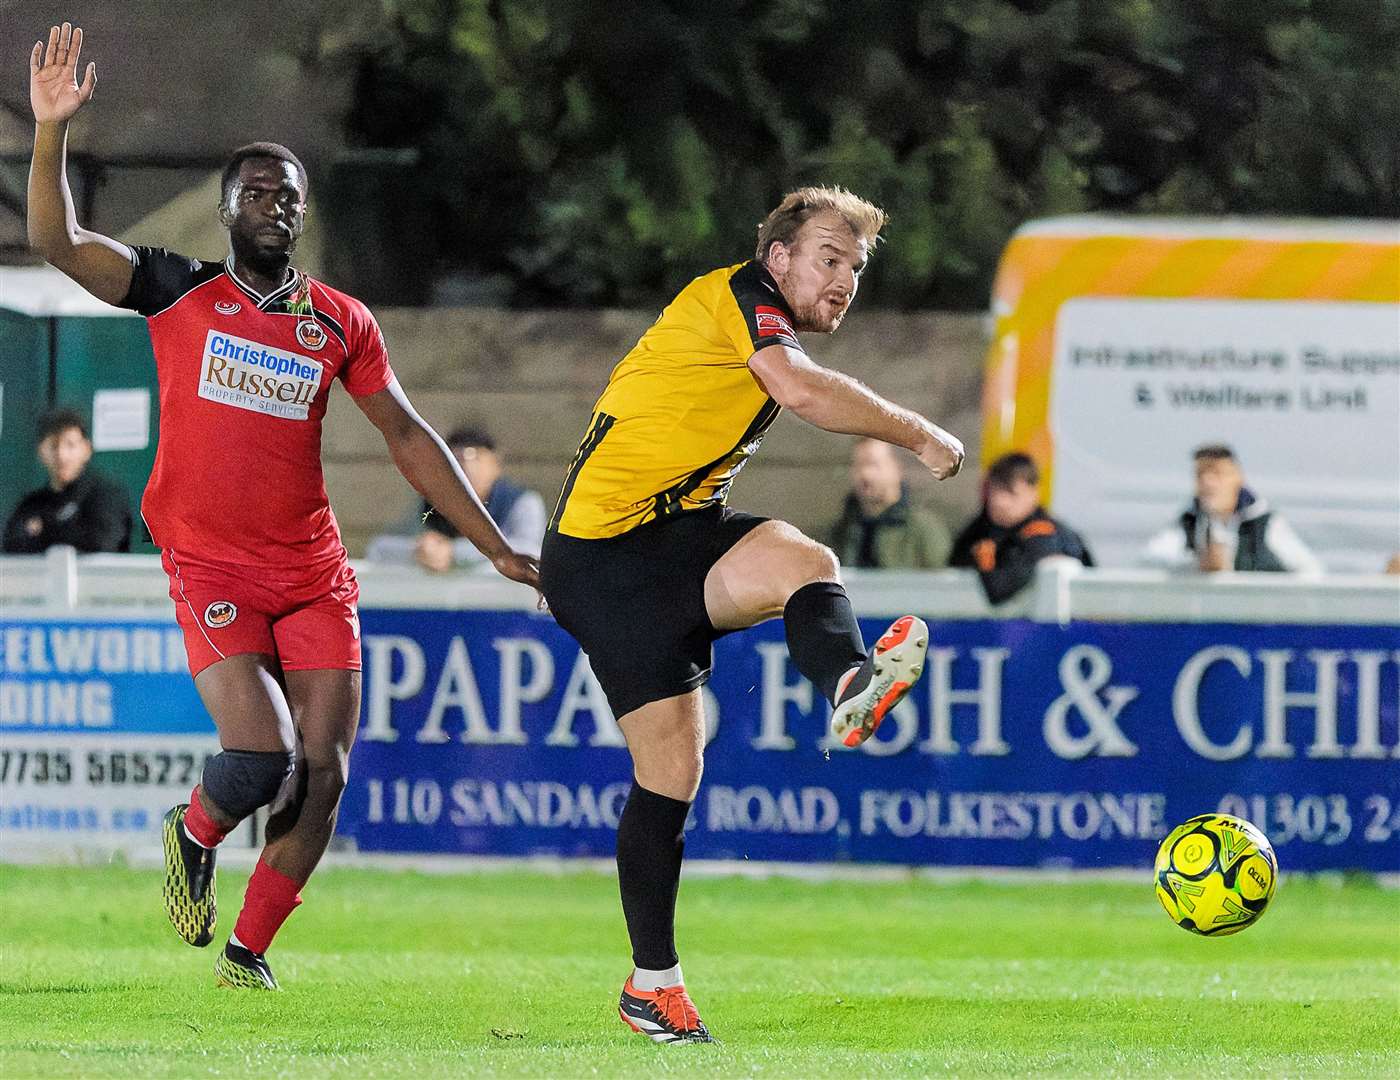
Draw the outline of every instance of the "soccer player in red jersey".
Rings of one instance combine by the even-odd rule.
[[[414,487],[509,579],[537,586],[537,561],[510,548],[442,441],[415,412],[392,374],[380,329],[364,305],[293,268],[290,260],[305,223],[307,176],[297,157],[281,146],[261,142],[236,151],[225,170],[219,214],[229,232],[231,255],[221,263],[207,263],[154,248],[130,247],[79,226],[65,175],[68,120],[93,96],[95,64],[76,77],[83,32],[65,22],[31,52],[31,99],[37,127],[28,192],[28,234],[31,248],[98,298],[146,315],[157,365],[161,419],[158,451],[141,510],[161,554],[197,688],[219,731],[222,752],[210,758],[188,804],[174,807],[164,822],[166,912],[182,937],[195,946],[211,942],[215,923],[214,853],[225,836],[258,807],[272,805],[264,849],[249,882],[242,911],[214,970],[222,984],[272,989],[278,986],[263,954],[300,897],[332,834],[361,703],[358,590],[324,487],[320,458],[321,424],[335,377],[385,437],[394,463]]]

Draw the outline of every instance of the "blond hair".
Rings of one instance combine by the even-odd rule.
[[[886,221],[885,211],[842,187],[806,186],[786,194],[780,203],[758,227],[756,260],[765,261],[772,244],[778,242],[790,247],[803,223],[818,214],[828,210],[838,214],[850,228],[857,239],[863,239],[871,249],[877,244],[881,230]]]

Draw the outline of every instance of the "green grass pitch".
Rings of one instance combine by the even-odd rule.
[[[629,964],[615,882],[605,875],[508,872],[440,876],[338,868],[320,873],[269,955],[285,989],[280,995],[217,990],[211,963],[235,916],[247,874],[221,871],[222,933],[211,949],[193,950],[178,940],[160,912],[158,873],[133,869],[0,868],[0,1076],[343,1077],[716,1075],[721,1076],[1091,1075],[1096,1076],[1400,1076],[1400,893],[1365,882],[1286,880],[1261,923],[1234,938],[1204,940],[1173,927],[1153,898],[1150,883],[929,882],[868,883],[690,878],[684,883],[678,932],[690,989],[720,1046],[655,1047],[618,1021],[614,1003]]]

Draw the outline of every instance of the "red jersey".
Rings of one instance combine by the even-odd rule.
[[[132,247],[134,268],[130,290],[120,305],[146,315],[157,366],[160,413],[158,451],[141,510],[156,545],[212,562],[271,567],[316,575],[347,558],[325,488],[321,462],[321,428],[332,379],[339,377],[350,395],[365,396],[384,390],[393,378],[380,328],[364,304],[296,271],[284,286],[264,297],[236,277],[230,263],[205,263],[156,248]]]

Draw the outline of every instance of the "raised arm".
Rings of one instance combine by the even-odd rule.
[[[133,267],[130,250],[119,242],[79,226],[66,175],[66,143],[69,120],[92,96],[96,81],[95,64],[89,62],[81,85],[77,82],[76,73],[84,32],[66,23],[51,29],[47,44],[38,41],[31,52],[30,73],[31,103],[36,120],[35,143],[28,188],[28,240],[30,248],[99,299],[114,305],[126,297],[132,279]]]
[[[831,432],[861,435],[910,449],[938,480],[950,478],[960,470],[965,452],[960,440],[917,413],[889,401],[850,376],[818,365],[802,351],[782,345],[771,345],[754,352],[747,365],[772,399],[810,424]]]
[[[395,465],[412,486],[494,565],[498,572],[513,580],[538,588],[538,561],[533,557],[513,550],[494,520],[489,516],[447,446],[413,408],[395,379],[382,391],[353,399],[384,437]]]

